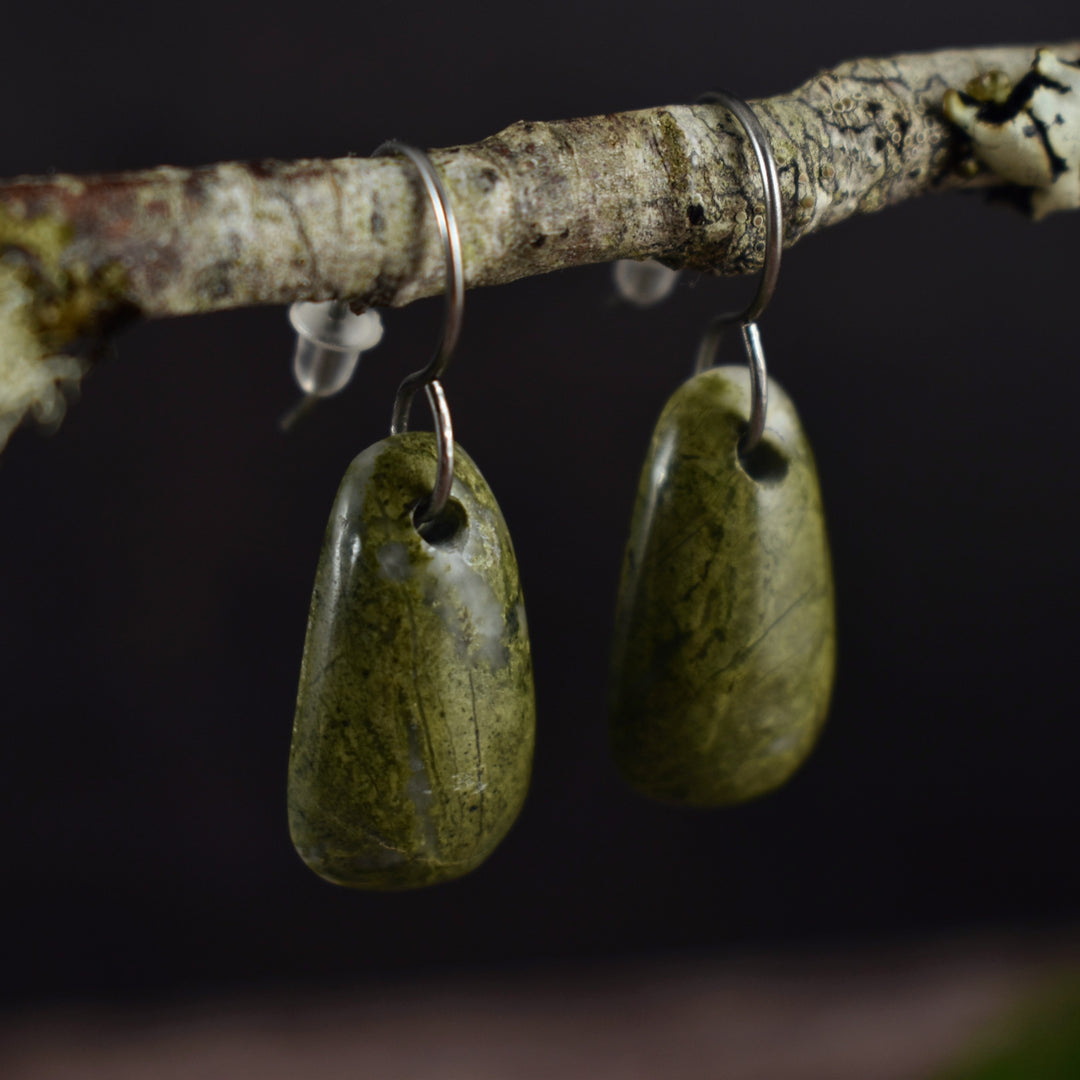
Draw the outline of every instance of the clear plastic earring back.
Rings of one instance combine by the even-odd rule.
[[[674,289],[681,272],[652,259],[637,260],[626,259],[614,261],[613,277],[618,294],[625,301],[639,307],[649,307],[666,299]]]
[[[306,395],[324,397],[338,393],[349,381],[363,352],[377,346],[384,332],[378,311],[368,310],[359,315],[354,314],[345,301],[293,303],[289,310],[289,319],[298,336],[293,359],[293,370],[297,382]]]

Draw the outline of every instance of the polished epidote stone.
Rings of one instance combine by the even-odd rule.
[[[458,446],[450,505],[427,540],[412,525],[411,510],[433,490],[436,445],[430,432],[395,435],[366,449],[349,465],[333,507],[316,576],[301,671],[288,777],[288,814],[293,843],[311,870],[336,883],[374,889],[398,889],[432,884],[464,874],[483,862],[509,829],[523,804],[530,775],[535,717],[532,665],[517,565],[507,528],[490,489],[469,457]]]
[[[612,676],[610,734],[616,763],[626,779],[640,792],[662,800],[705,806],[740,802],[766,792],[785,782],[810,752],[827,713],[835,665],[833,585],[821,499],[812,454],[790,398],[772,381],[764,439],[744,463],[736,449],[750,409],[749,375],[745,367],[722,367],[695,376],[676,391],[660,416],[640,481],[617,604]]]

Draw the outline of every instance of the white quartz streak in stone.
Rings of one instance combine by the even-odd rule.
[[[493,668],[503,667],[509,662],[503,609],[488,580],[488,576],[492,571],[492,553],[496,548],[497,529],[489,513],[478,508],[466,528],[464,548],[443,550],[438,546],[424,543],[425,551],[432,557],[432,566],[424,572],[445,576],[459,603],[452,605],[440,604],[441,614],[450,632],[460,633],[464,629],[463,618],[467,619],[470,635],[467,645]]]

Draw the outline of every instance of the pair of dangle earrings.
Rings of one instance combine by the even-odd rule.
[[[335,499],[316,574],[303,655],[289,766],[287,802],[290,833],[299,855],[315,873],[337,884],[372,889],[400,889],[428,885],[465,874],[480,864],[506,834],[522,807],[531,772],[535,722],[532,664],[518,569],[509,534],[491,490],[470,458],[454,443],[450,411],[441,381],[460,333],[464,296],[461,244],[452,207],[429,158],[417,149],[390,141],[373,155],[402,154],[416,167],[431,205],[446,256],[446,315],[441,343],[429,365],[404,379],[395,399],[390,436],[361,452],[348,467]],[[296,370],[314,371],[325,362],[354,365],[360,317],[336,307],[321,318],[306,305],[292,316],[299,333]],[[407,431],[411,401],[422,388],[432,410],[435,432]],[[306,334],[317,322],[322,335]]]
[[[375,152],[402,152],[417,167],[427,191],[446,253],[447,313],[442,341],[432,363],[400,384],[389,437],[363,451],[347,469],[331,514],[312,596],[290,756],[288,803],[290,831],[297,850],[313,871],[338,884],[377,889],[411,888],[450,879],[479,866],[509,830],[524,800],[531,769],[535,722],[532,668],[517,565],[507,529],[487,483],[454,440],[442,379],[460,330],[463,304],[461,249],[452,207],[426,154],[389,142]],[[749,134],[764,182],[768,228],[762,283],[746,313],[716,319],[701,343],[694,376],[674,393],[660,417],[641,476],[617,602],[611,679],[610,736],[616,764],[634,789],[662,800],[706,807],[744,801],[781,785],[808,755],[824,721],[833,680],[835,641],[831,569],[815,466],[794,407],[778,385],[769,386],[757,324],[775,288],[782,247],[781,199],[775,164],[757,118],[745,103],[719,93],[709,96],[735,114]],[[313,333],[310,311],[292,313],[295,327],[316,349],[297,348],[297,375],[352,349],[365,332],[340,303]],[[712,367],[721,337],[736,324],[741,329],[750,367]],[[423,388],[435,420],[435,434],[406,431],[410,401]]]
[[[766,793],[784,783],[811,752],[827,713],[835,669],[835,619],[831,566],[815,462],[792,401],[775,382],[770,389],[757,322],[775,289],[783,243],[782,203],[776,165],[760,122],[748,105],[720,91],[700,100],[723,105],[736,116],[750,138],[764,186],[767,232],[762,280],[755,298],[743,314],[719,316],[709,327],[698,353],[694,374],[668,401],[658,421],[640,479],[617,600],[611,677],[609,734],[616,767],[635,789],[655,799],[703,807],[738,803]],[[734,327],[740,327],[749,367],[712,367],[721,338]]]

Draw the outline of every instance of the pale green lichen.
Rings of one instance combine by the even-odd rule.
[[[77,383],[84,370],[84,363],[76,357],[48,352],[35,326],[34,295],[23,281],[19,270],[0,261],[0,451],[4,448],[10,435],[28,413],[41,424],[54,425],[63,418],[66,404],[63,388]]]
[[[971,138],[974,158],[1007,182],[1032,188],[1031,209],[1036,220],[1052,212],[1080,207],[1080,64],[1062,59],[1049,49],[1038,49],[1030,72],[1011,89],[1006,75],[992,70],[966,86],[964,91],[948,90],[943,98],[944,115]]]
[[[66,401],[63,389],[76,385],[86,368],[86,362],[67,353],[68,346],[77,339],[100,332],[105,322],[118,310],[126,275],[116,263],[94,268],[66,257],[72,238],[72,226],[48,214],[28,218],[16,207],[0,208],[0,451],[13,431],[28,414],[43,425],[54,426],[63,418]]]
[[[982,73],[969,81],[964,88],[964,92],[976,101],[981,102],[993,102],[1002,105],[1007,101],[1013,89],[1013,84],[1007,73],[994,69]]]

